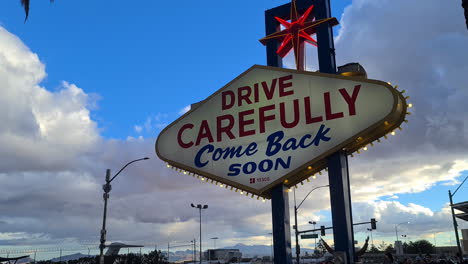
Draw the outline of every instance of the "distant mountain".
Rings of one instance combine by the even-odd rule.
[[[88,257],[88,255],[85,255],[80,253],[76,253],[76,254],[62,256],[61,258],[54,258],[49,261],[55,262],[64,261],[74,260],[85,257]]]
[[[32,258],[28,257],[26,258],[24,258],[17,261],[17,264],[28,263],[33,263],[34,261]]]
[[[193,250],[187,250],[183,251],[180,251],[170,252],[170,261],[183,261],[192,260],[193,258]],[[166,252],[162,251],[162,253],[167,255],[167,250]],[[197,257],[198,258],[199,251],[196,251]]]

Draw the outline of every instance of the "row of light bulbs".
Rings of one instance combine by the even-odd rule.
[[[368,149],[368,145],[367,145],[357,150],[356,153],[359,154],[361,153],[361,149],[364,151],[367,151]],[[396,131],[394,130],[392,131],[386,135],[383,136],[384,139],[388,139],[388,134],[394,136],[396,135]],[[413,105],[412,103],[408,103],[407,105],[407,109],[413,107]],[[399,93],[403,95],[406,91],[407,90],[403,90]],[[374,144],[372,141],[369,145],[373,148]],[[407,100],[408,99],[410,99],[410,97],[408,96],[403,97]],[[381,141],[380,137],[379,139],[376,140],[379,144]],[[406,112],[406,115],[411,115],[411,112]],[[408,119],[407,121],[406,119],[402,122],[407,123],[408,123]],[[383,124],[388,125],[388,123],[386,120]],[[402,130],[401,126],[400,126],[397,128],[401,131]],[[394,86],[395,89],[399,88],[397,87],[399,86]],[[353,153],[349,156],[354,157]],[[390,81],[388,84],[391,85]]]
[[[166,167],[174,170],[181,173],[190,175],[195,178],[200,179],[201,181],[217,185],[222,188],[228,189],[230,186],[230,190],[240,194],[243,195],[247,196],[251,196],[251,198],[255,198],[255,194],[250,193],[248,192],[223,183],[218,182],[212,179],[208,179],[207,177],[201,176],[196,174],[176,167],[168,163],[166,163]],[[266,202],[266,199],[261,197],[257,195],[257,200],[262,200],[262,202]]]
[[[234,191],[246,196],[251,196],[251,198],[255,198],[255,194],[250,193],[248,192],[223,183],[218,182],[212,179],[208,179],[207,177],[201,176],[196,174],[176,167],[168,163],[166,163],[166,167],[172,169],[185,175],[189,175],[193,177],[201,180],[201,181],[217,185],[222,188],[228,189],[230,187],[230,191]],[[266,198],[261,197],[257,195],[257,200],[262,200],[262,202],[266,202]],[[286,190],[287,192],[291,192],[295,187],[297,190],[298,186],[296,185]],[[310,176],[314,179],[317,179],[317,176],[318,175],[314,174]],[[308,166],[308,170],[312,170],[312,166]],[[310,182],[311,181],[308,177],[305,181]],[[322,171],[319,171],[318,174],[322,176]],[[283,182],[286,184],[290,181],[286,180]],[[304,181],[303,181],[299,184],[303,185]],[[328,171],[327,167],[325,170]]]

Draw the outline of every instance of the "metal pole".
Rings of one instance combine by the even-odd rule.
[[[346,255],[347,263],[354,264],[356,260],[355,255],[354,234],[353,229],[352,216],[351,197],[349,181],[349,174],[346,154],[343,152],[336,152],[327,158],[329,170],[328,174],[330,186],[330,196],[332,216],[334,243],[335,241],[335,252],[344,252]]]
[[[397,230],[398,224],[396,224],[395,227],[396,241],[400,241],[398,239],[398,234]]]
[[[315,256],[315,252],[317,247],[317,243],[316,242],[317,238],[314,238],[314,254]],[[313,225],[314,230],[315,228],[316,222],[314,220]],[[313,233],[315,234],[315,230]]]
[[[274,264],[292,264],[291,243],[291,237],[288,195],[288,187],[282,184],[273,187],[271,192],[272,196],[271,200],[272,214],[273,235],[274,257]]]
[[[297,214],[297,208],[295,204],[294,208],[295,218],[295,224],[294,228],[295,230],[296,248],[296,263],[299,264],[300,262],[300,253],[299,236],[298,231]]]
[[[355,253],[354,236],[352,220],[352,212],[348,164],[347,157],[345,152],[338,151],[327,158],[327,163],[329,170],[328,175],[329,179],[332,214],[333,230],[335,246],[335,251],[341,251],[346,253],[347,263],[352,264],[356,262]],[[317,33],[319,68],[320,72],[336,74],[335,48],[334,47],[333,32],[330,25],[325,24],[317,28]],[[331,17],[331,9],[330,0],[322,0],[316,6],[316,19],[325,19]]]
[[[168,243],[167,255],[167,259],[168,263],[169,261],[170,256],[169,258],[170,254],[169,256],[170,252],[170,250],[169,252],[170,248],[169,241]]]
[[[104,258],[103,251],[105,247],[106,235],[106,223],[107,205],[107,201],[109,197],[109,194],[111,190],[111,186],[110,184],[126,167],[135,162],[136,162],[149,159],[148,157],[144,157],[144,158],[134,160],[129,162],[125,165],[111,178],[110,177],[110,169],[106,169],[106,176],[105,181],[107,182],[103,185],[104,195],[103,193],[104,205],[103,222],[101,231],[100,244],[99,246],[100,250],[100,255],[99,262],[100,264],[104,264]]]
[[[104,205],[103,220],[101,232],[100,243],[99,247],[100,251],[100,255],[99,262],[100,264],[104,264],[104,256],[103,252],[105,247],[106,235],[106,222],[107,206],[107,202],[109,197],[109,193],[111,189],[110,180],[111,169],[107,169],[106,171],[106,175],[105,179],[106,183],[103,185],[104,195],[103,193]]]
[[[295,187],[294,190],[294,194],[293,192],[294,198],[294,210],[295,222],[294,226],[296,243],[296,263],[299,264],[300,264],[300,249],[299,240],[298,235],[299,237],[298,230],[297,213],[298,208],[297,210],[296,200]]]
[[[457,245],[459,255],[460,263],[464,262],[463,261],[463,255],[461,247],[460,242],[457,225],[457,223],[454,211],[453,204],[453,198],[452,200],[453,195],[452,195],[450,190],[447,192],[449,193],[449,197],[451,210],[453,222],[454,229]]]
[[[200,204],[199,212],[200,222],[200,264],[202,264],[202,227],[201,212],[202,208]]]

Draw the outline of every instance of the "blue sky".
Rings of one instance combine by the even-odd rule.
[[[271,224],[270,206],[197,181],[166,169],[154,152],[154,140],[164,126],[177,118],[186,106],[204,99],[254,64],[265,64],[265,48],[257,41],[264,36],[263,11],[288,2],[279,0],[233,1],[127,1],[56,1],[51,5],[48,0],[32,1],[29,20],[24,24],[24,12],[18,1],[12,0],[0,4],[0,82],[4,95],[0,100],[0,121],[4,125],[0,130],[0,198],[0,210],[11,211],[11,215],[0,217],[0,245],[25,245],[59,244],[65,241],[97,241],[101,211],[101,186],[106,168],[118,169],[129,160],[149,155],[151,160],[133,167],[118,179],[112,192],[112,211],[109,217],[109,240],[164,244],[168,241],[185,240],[189,229],[197,235],[197,214],[185,206],[194,201],[211,203],[207,213],[212,231],[206,237],[223,236],[218,242],[223,247],[243,239],[254,244],[269,244]],[[332,0],[333,13],[342,25],[335,29],[338,65],[358,60],[366,69],[370,78],[389,81],[407,90],[415,106],[409,122],[398,135],[350,160],[355,217],[362,220],[374,217],[381,218],[374,240],[394,241],[394,224],[410,219],[416,225],[402,230],[414,239],[426,238],[435,232],[441,236],[441,243],[449,244],[452,229],[446,209],[447,193],[468,175],[468,121],[466,82],[468,36],[458,2],[446,4],[447,12],[440,15],[441,3],[437,0],[417,0],[413,5],[404,0],[386,1],[366,0]],[[324,192],[310,197],[301,210],[300,220],[304,229],[311,218],[325,224],[330,222],[328,193]],[[315,186],[326,184],[328,179],[324,176],[298,190],[298,199]],[[309,69],[315,70],[315,48],[307,48]],[[459,202],[468,197],[466,183],[454,199]],[[435,14],[444,16],[435,25],[429,17]],[[408,16],[415,16],[410,26],[404,22]],[[358,230],[361,242],[367,233]],[[289,57],[284,62],[290,66],[293,60]],[[422,2],[426,12],[419,12]],[[64,219],[50,224],[51,219]],[[252,220],[260,224],[252,228]]]
[[[257,41],[264,36],[263,11],[284,3],[284,1],[233,1],[229,3],[210,1],[182,1],[176,5],[169,1],[143,1],[137,4],[126,1],[100,2],[91,1],[69,2],[62,1],[51,4],[47,1],[33,1],[28,22],[23,24],[24,12],[17,1],[4,2],[0,15],[4,26],[22,39],[35,52],[39,54],[47,69],[48,76],[42,83],[53,90],[63,80],[80,84],[87,92],[100,95],[99,108],[92,112],[94,119],[99,120],[103,137],[124,139],[130,135],[135,135],[134,125],[144,123],[148,117],[163,113],[168,115],[165,121],[175,120],[179,110],[190,104],[203,99],[254,64],[265,64],[265,48]],[[350,1],[333,1],[333,14],[339,18],[344,8]],[[151,131],[147,136],[154,136],[156,131]]]

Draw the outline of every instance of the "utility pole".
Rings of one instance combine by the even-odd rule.
[[[109,198],[109,194],[112,188],[111,184],[110,183],[128,166],[133,163],[136,162],[149,159],[148,157],[144,157],[144,158],[134,160],[129,162],[124,166],[111,178],[110,177],[111,172],[109,168],[106,171],[105,184],[103,185],[103,189],[104,193],[103,196],[104,202],[104,206],[103,219],[102,228],[100,234],[100,246],[99,244],[100,254],[99,263],[104,264],[104,254],[103,252],[105,247],[106,235],[106,225],[107,207],[107,203]]]
[[[199,230],[200,228],[200,242],[199,240],[200,246],[200,264],[202,264],[202,224],[201,213],[202,209],[207,209],[208,207],[208,205],[204,205],[198,204],[195,206],[192,202],[191,207],[194,208],[199,209],[199,219],[200,225]]]
[[[458,225],[456,219],[454,210],[453,205],[453,196],[456,192],[456,190],[453,195],[450,190],[448,191],[449,195],[449,198],[452,216],[453,223],[456,241],[461,263],[463,262],[463,255],[461,247],[460,242],[458,231]],[[457,189],[458,191],[458,188]]]

